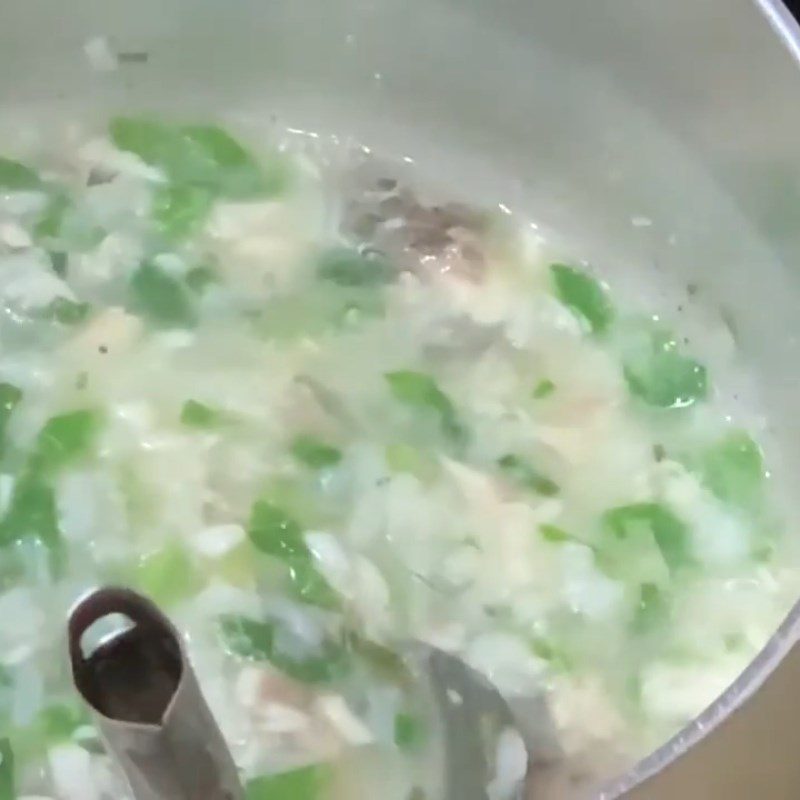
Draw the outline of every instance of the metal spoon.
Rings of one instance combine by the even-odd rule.
[[[243,790],[232,757],[201,692],[175,627],[151,601],[126,588],[102,588],[83,597],[71,612],[69,623],[69,646],[74,684],[88,705],[107,748],[127,777],[135,800],[242,800]],[[491,778],[490,757],[500,732],[524,729],[500,694],[489,682],[457,658],[427,645],[414,644],[408,653],[429,685],[442,722],[445,752],[445,795],[448,800],[488,800],[487,786]],[[81,643],[88,629],[95,623],[111,615],[123,615],[134,625],[102,642],[92,653],[85,654]],[[542,739],[529,733],[524,739],[529,748],[541,748]]]
[[[74,683],[89,707],[108,750],[120,765],[130,785],[135,800],[241,800],[244,794],[233,759],[201,692],[176,629],[152,602],[130,590],[117,588],[102,588],[82,598],[71,612],[68,628],[70,656]],[[95,622],[117,613],[126,617],[134,626],[100,643],[93,653],[85,655],[82,646],[84,635]]]

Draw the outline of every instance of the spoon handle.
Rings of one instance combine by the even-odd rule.
[[[241,800],[243,792],[233,759],[201,692],[177,631],[153,603],[132,591],[118,588],[102,588],[81,599],[71,612],[68,629],[70,657],[75,686],[89,707],[110,754],[115,758],[127,778],[135,800]],[[82,644],[84,635],[93,624],[112,615],[122,615],[133,626],[101,642],[91,653],[85,653]]]

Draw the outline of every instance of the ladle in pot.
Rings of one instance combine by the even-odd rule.
[[[70,657],[74,684],[88,705],[107,748],[123,770],[136,800],[242,800],[244,794],[234,761],[202,694],[176,629],[152,602],[130,590],[118,588],[102,588],[82,598],[71,612],[68,628]],[[112,615],[123,615],[133,626],[104,640],[91,654],[85,654],[82,645],[83,636],[93,624]]]
[[[149,600],[126,588],[101,588],[82,598],[71,612],[68,628],[70,657],[75,686],[88,705],[107,748],[127,778],[135,800],[242,800],[244,793],[233,759],[201,692],[178,633],[164,614]],[[427,645],[415,644],[408,651],[429,686],[440,716],[444,738],[445,797],[449,800],[488,800],[487,786],[491,777],[485,733],[488,726],[496,732],[517,728],[512,712],[498,690],[459,659]],[[112,615],[123,615],[133,626],[102,641],[91,653],[86,654],[81,643],[92,624]]]

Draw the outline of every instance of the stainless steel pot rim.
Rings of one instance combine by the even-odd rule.
[[[673,762],[708,735],[756,692],[777,667],[795,644],[800,640],[800,601],[797,602],[779,628],[762,650],[732,685],[702,713],[665,744],[641,761],[629,772],[620,778],[614,779],[600,791],[599,800],[612,800],[639,786]],[[765,17],[789,53],[800,68],[800,25],[781,0],[751,0]]]
[[[665,744],[637,764],[635,768],[621,778],[616,779],[600,791],[599,800],[612,800],[637,787],[681,756],[709,734],[757,691],[800,638],[800,600],[792,609],[783,623],[757,656],[730,687],[700,715]]]

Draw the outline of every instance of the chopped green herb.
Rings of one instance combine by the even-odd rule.
[[[339,608],[339,597],[315,567],[313,557],[303,539],[301,525],[284,509],[266,500],[261,500],[254,505],[248,527],[248,534],[251,541],[257,549],[285,562],[289,568],[289,579],[293,594],[300,601],[328,609]]]
[[[283,560],[299,557],[304,558],[310,555],[302,535],[303,531],[299,523],[283,509],[266,500],[259,500],[253,507],[247,530],[249,538],[258,550]]]
[[[433,481],[438,473],[438,463],[435,456],[415,446],[403,443],[387,445],[385,453],[386,461],[390,470],[395,473],[410,473],[424,483],[429,483]]]
[[[302,658],[290,655],[280,648],[278,641],[279,627],[274,621],[260,622],[238,615],[223,615],[220,619],[220,633],[225,647],[232,655],[252,661],[267,661],[290,677],[303,683],[316,684],[330,683],[343,675],[348,668],[347,651],[340,645],[330,642],[323,642],[318,653]]]
[[[498,466],[518,483],[524,487],[544,496],[556,496],[560,490],[558,485],[550,479],[540,473],[518,455],[508,454],[498,460]]]
[[[63,325],[70,326],[78,325],[87,320],[91,312],[91,307],[89,303],[81,302],[76,302],[64,297],[57,297],[47,306],[40,313],[44,318],[56,321]]]
[[[260,661],[268,660],[274,646],[276,627],[273,623],[264,623],[255,621],[242,616],[227,615],[220,618],[220,630],[224,645],[230,654],[246,659]]]
[[[611,509],[603,517],[604,528],[621,541],[636,536],[639,531],[651,532],[669,570],[675,571],[692,563],[689,541],[689,532],[687,526],[666,507],[658,503],[639,503]]]
[[[68,268],[68,257],[67,253],[60,251],[49,251],[48,255],[50,260],[51,266],[55,274],[62,278],[66,277]]]
[[[213,195],[206,187],[187,184],[168,184],[157,189],[154,196],[152,214],[159,232],[172,241],[181,239],[196,231],[206,220],[213,205]]]
[[[61,468],[69,463],[86,457],[90,451],[100,427],[101,417],[95,410],[83,409],[53,417],[47,422],[38,435],[35,452],[32,457],[32,463],[36,468],[51,472]]]
[[[317,273],[321,279],[346,287],[378,286],[390,282],[396,273],[390,264],[383,259],[362,254],[356,250],[345,248],[338,248],[326,252],[320,258]]]
[[[0,800],[17,800],[14,763],[14,757],[11,744],[8,738],[0,738]]]
[[[557,296],[562,303],[587,321],[594,333],[602,333],[608,329],[614,318],[614,311],[606,292],[600,283],[584,271],[561,264],[552,264],[551,271]]]
[[[168,607],[190,596],[201,587],[201,581],[191,557],[185,548],[178,541],[172,541],[145,557],[137,567],[135,578],[136,586],[146,595],[161,605]]]
[[[111,121],[110,128],[111,139],[117,148],[134,153],[147,163],[162,168],[166,171],[176,171],[177,167],[187,156],[182,153],[183,149],[179,136],[174,128],[156,121],[142,118],[120,117]]]
[[[85,710],[77,705],[55,704],[46,707],[39,713],[36,724],[42,736],[48,744],[56,744],[70,740],[76,730],[80,727],[89,723],[89,717]]]
[[[195,314],[189,290],[179,281],[151,262],[143,262],[131,279],[131,287],[134,309],[156,324],[168,327],[191,327],[195,321]]]
[[[556,389],[556,385],[552,380],[544,379],[538,383],[533,392],[534,399],[544,399],[552,395]]]
[[[533,654],[542,660],[548,662],[553,669],[562,672],[568,672],[572,667],[572,661],[567,653],[563,650],[556,647],[550,642],[540,637],[534,637],[531,642],[531,650]]]
[[[773,543],[769,543],[764,545],[759,544],[752,549],[751,558],[757,563],[761,563],[765,564],[771,561],[775,553],[775,547]]]
[[[723,637],[723,641],[726,651],[733,653],[742,651],[747,645],[747,638],[742,632],[734,632]]]
[[[292,590],[295,597],[302,602],[322,608],[332,610],[338,609],[341,604],[339,596],[317,569],[310,556],[299,556],[289,560],[289,573]]]
[[[645,583],[640,586],[639,599],[635,612],[632,625],[634,633],[641,634],[648,634],[658,630],[668,617],[669,609],[666,597],[659,587],[651,583]]]
[[[342,458],[341,451],[310,435],[300,435],[295,438],[291,447],[291,451],[295,458],[307,466],[316,469],[334,466],[340,462]]]
[[[8,383],[0,383],[0,457],[4,454],[6,447],[6,430],[12,414],[15,409],[22,399],[22,393],[20,389]]]
[[[65,217],[70,208],[70,200],[64,193],[58,193],[51,196],[41,216],[36,223],[33,232],[35,240],[39,242],[44,240],[55,239],[60,236]]]
[[[630,391],[649,405],[661,408],[686,408],[703,400],[708,396],[709,384],[706,369],[696,361],[681,354],[674,338],[663,330],[652,331],[637,352],[625,362],[624,372]]]
[[[558,544],[574,541],[574,538],[562,529],[556,526],[548,524],[543,524],[539,526],[539,532],[544,540],[551,543]]]
[[[218,276],[213,267],[207,264],[203,264],[189,269],[185,277],[185,282],[189,289],[198,294],[202,294],[208,287],[218,281]]]
[[[425,724],[417,715],[401,712],[395,715],[394,728],[394,740],[397,747],[405,751],[417,751],[424,743],[426,739],[427,733]]]
[[[353,631],[349,631],[346,636],[347,645],[351,651],[363,661],[368,667],[385,680],[400,685],[405,685],[409,683],[411,674],[406,663],[400,654],[388,647],[365,638]]]
[[[195,400],[188,400],[183,405],[180,418],[182,424],[188,427],[203,429],[212,429],[219,426],[225,419],[223,412]]]
[[[395,398],[406,405],[416,408],[430,410],[438,415],[444,432],[447,436],[457,442],[463,442],[466,433],[459,421],[455,407],[450,399],[439,387],[433,378],[428,374],[412,371],[397,371],[384,375]]]
[[[29,537],[36,538],[54,551],[60,547],[60,533],[55,498],[52,488],[45,482],[41,473],[28,469],[16,481],[8,510],[0,526],[0,546]]]
[[[36,190],[41,188],[41,181],[37,173],[28,167],[16,161],[0,157],[0,190],[13,191],[17,191]]]
[[[173,185],[201,187],[216,195],[237,199],[244,199],[260,196],[271,196],[284,190],[288,180],[288,174],[284,160],[277,159],[266,169],[223,129],[212,126],[176,126],[145,118],[120,117],[111,122],[110,131],[112,140],[118,148],[134,153],[147,163],[161,170]]]
[[[209,176],[207,183],[225,197],[244,199],[260,196],[272,196],[285,191],[289,176],[284,160],[276,157],[266,171],[250,153],[221,128],[214,126],[186,126],[181,129],[184,140],[190,143],[206,162]]]
[[[329,768],[321,765],[314,765],[278,774],[261,776],[248,782],[245,788],[245,800],[323,800],[326,795],[330,777]]]
[[[702,473],[704,481],[714,494],[722,500],[739,506],[748,507],[757,504],[762,496],[766,472],[761,449],[745,431],[733,431],[720,440],[706,452],[702,464]]]

